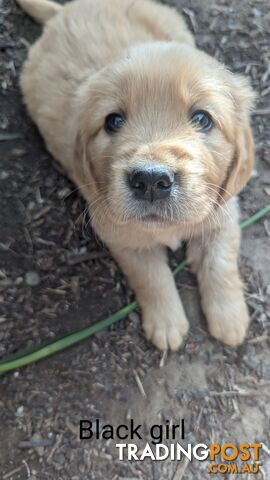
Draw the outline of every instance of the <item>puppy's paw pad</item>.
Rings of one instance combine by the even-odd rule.
[[[240,323],[239,325],[236,325],[227,329],[217,326],[210,327],[210,331],[211,335],[225,344],[234,347],[242,344],[245,338],[247,330],[247,327]]]
[[[209,301],[204,307],[205,312],[208,322],[209,330],[211,335],[225,344],[234,347],[242,344],[245,338],[250,321],[247,306],[242,292],[231,291],[225,292],[219,302],[214,301]]]
[[[183,341],[183,336],[187,333],[188,329],[188,323],[185,317],[184,318],[181,316],[175,319],[171,318],[160,318],[161,315],[149,316],[149,314],[144,316],[144,320],[143,325],[146,336],[146,338],[152,342],[158,349],[163,350],[170,349],[175,351],[180,347]]]
[[[172,327],[168,329],[167,334],[167,339],[169,347],[171,350],[176,351],[180,347],[183,342],[183,338],[186,334],[188,330],[188,325],[184,326],[183,324],[183,327],[180,332],[176,327]]]
[[[209,321],[209,317],[208,316],[209,330],[211,335],[221,341],[225,344],[231,346],[237,346],[243,343],[246,335],[250,320],[249,319],[248,311],[246,305],[243,303],[239,309],[235,309],[234,313],[229,312],[224,309],[224,313],[218,316],[214,317]]]
[[[168,344],[167,339],[166,332],[165,330],[157,329],[153,332],[152,336],[148,336],[147,338],[159,349],[161,350],[165,350],[168,348]]]

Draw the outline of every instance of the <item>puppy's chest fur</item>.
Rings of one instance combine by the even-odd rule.
[[[174,251],[180,247],[186,236],[182,230],[174,228],[175,229],[169,228],[161,228],[159,229],[146,231],[144,230],[140,236],[140,232],[134,232],[133,241],[139,245],[145,244],[146,247],[152,247],[158,245],[162,245],[169,248]],[[130,237],[130,231],[129,234]]]

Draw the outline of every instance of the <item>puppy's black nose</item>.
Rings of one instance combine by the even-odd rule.
[[[152,168],[138,169],[133,171],[128,178],[130,187],[134,194],[137,199],[147,200],[152,202],[159,199],[163,199],[169,196],[174,182],[174,174],[164,167],[154,167]]]

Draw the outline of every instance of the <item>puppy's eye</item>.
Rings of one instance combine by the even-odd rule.
[[[105,128],[106,132],[110,134],[115,133],[121,129],[125,122],[125,120],[124,116],[118,113],[112,113],[108,115],[105,120]]]
[[[192,115],[191,120],[192,122],[196,127],[199,131],[206,132],[210,130],[214,125],[213,121],[211,117],[207,112],[203,111],[197,111]]]

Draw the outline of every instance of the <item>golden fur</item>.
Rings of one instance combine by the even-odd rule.
[[[88,201],[93,227],[108,246],[129,280],[142,309],[144,327],[147,337],[160,349],[178,349],[188,329],[188,323],[166,257],[166,247],[176,249],[183,241],[188,240],[188,259],[197,274],[203,307],[212,335],[231,346],[243,342],[249,321],[237,265],[240,237],[237,207],[235,196],[250,178],[253,162],[253,143],[249,120],[253,94],[245,78],[231,73],[214,59],[196,48],[193,39],[180,15],[171,8],[145,0],[76,0],[62,7],[46,0],[18,0],[19,4],[40,22],[45,22],[43,35],[31,48],[21,76],[21,87],[28,110],[44,138],[48,149],[63,166]],[[128,188],[126,178],[131,170],[147,165],[166,165],[181,181],[168,202],[136,203]],[[125,112],[126,121],[123,129],[112,136],[104,130],[104,120],[111,112]],[[190,120],[192,113],[198,110],[208,111],[214,122],[214,128],[208,132],[197,131]]]

